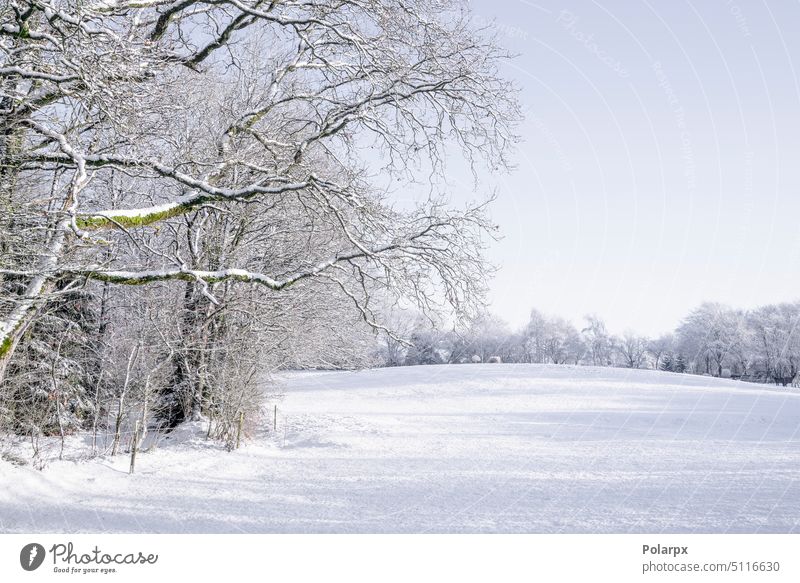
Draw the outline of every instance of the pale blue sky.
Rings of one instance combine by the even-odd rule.
[[[653,335],[673,328],[686,312],[706,299],[743,307],[799,298],[800,220],[800,36],[800,4],[796,2],[662,1],[568,1],[472,0],[475,21],[494,25],[501,43],[519,56],[503,70],[522,87],[521,100],[526,114],[516,172],[508,176],[487,177],[487,185],[497,184],[500,196],[492,211],[506,238],[492,247],[490,257],[502,267],[492,286],[492,309],[515,327],[525,322],[532,307],[579,322],[590,311],[603,316],[615,332],[629,328]]]

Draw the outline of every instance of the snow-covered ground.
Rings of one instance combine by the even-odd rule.
[[[534,365],[461,365],[344,372],[286,374],[281,380],[277,433],[267,424],[232,454],[203,438],[201,426],[188,426],[154,450],[139,455],[136,475],[127,475],[128,456],[51,463],[42,471],[0,461],[0,532],[530,532],[534,533],[581,532],[797,532],[800,519],[800,391],[703,377],[646,371]]]

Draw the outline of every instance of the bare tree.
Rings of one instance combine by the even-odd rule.
[[[673,334],[665,334],[647,342],[647,350],[653,358],[653,368],[656,370],[660,370],[661,361],[664,356],[672,351],[675,343]]]
[[[585,346],[576,328],[569,322],[562,318],[555,317],[548,319],[543,336],[543,344],[544,354],[548,360],[554,364],[578,364],[585,350]]]
[[[596,315],[592,314],[586,316],[586,325],[581,331],[591,359],[591,364],[598,366],[607,366],[611,364],[611,356],[613,345],[610,335],[603,320]]]
[[[648,339],[637,335],[628,330],[623,336],[614,343],[616,349],[622,358],[625,366],[629,368],[639,368],[644,364],[649,343]]]

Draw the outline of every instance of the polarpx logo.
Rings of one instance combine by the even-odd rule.
[[[46,553],[44,548],[41,544],[35,543],[29,543],[23,547],[20,553],[20,563],[23,569],[27,571],[33,571],[40,567],[45,559]]]

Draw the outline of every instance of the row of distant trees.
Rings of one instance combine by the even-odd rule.
[[[748,311],[733,309],[717,303],[705,303],[688,314],[672,332],[653,338],[627,332],[621,336],[610,334],[603,319],[593,315],[587,316],[580,328],[564,318],[547,316],[533,309],[529,322],[520,330],[513,331],[496,316],[486,314],[474,320],[462,330],[440,331],[420,320],[409,325],[408,335],[414,346],[404,347],[402,343],[388,339],[381,355],[387,366],[476,362],[487,362],[494,357],[504,362],[521,363],[545,363],[655,369],[681,373],[703,374],[787,385],[797,375],[800,364],[800,302],[771,305]]]

